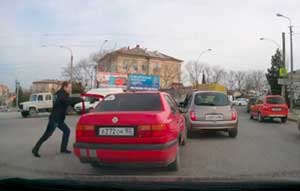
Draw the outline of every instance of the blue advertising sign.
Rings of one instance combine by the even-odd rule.
[[[152,75],[134,74],[130,74],[128,80],[128,88],[132,90],[158,90],[160,86],[160,77],[158,76]]]

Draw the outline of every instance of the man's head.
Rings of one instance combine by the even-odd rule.
[[[67,81],[64,81],[61,86],[61,90],[62,89],[66,92],[70,94],[71,94],[72,90],[72,86],[71,82]]]

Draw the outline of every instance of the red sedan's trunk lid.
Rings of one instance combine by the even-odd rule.
[[[123,112],[117,111],[119,112],[102,112],[86,114],[85,116],[80,119],[79,123],[86,124],[86,125],[107,126],[126,126],[130,125],[134,126],[148,124],[153,124],[157,123],[158,125],[161,121],[161,119],[160,114],[163,112],[128,112],[130,111]],[[114,121],[113,122],[113,118],[118,119]]]
[[[265,107],[267,107],[269,111],[274,112],[280,112],[278,113],[283,112],[287,112],[288,110],[288,108],[286,104],[266,104]]]
[[[162,119],[166,119],[165,113],[161,111],[137,112],[119,112],[104,112],[92,113],[82,116],[77,125],[85,125],[89,126],[89,129],[85,131],[80,133],[76,133],[76,142],[98,143],[119,144],[123,143],[127,144],[146,143],[159,143],[166,142],[172,138],[166,133],[166,136],[162,137],[140,137],[138,133],[139,133],[138,126],[145,125],[156,125],[163,124],[166,122]],[[113,135],[103,136],[99,134],[100,128],[134,128],[134,135],[130,136],[111,136]]]

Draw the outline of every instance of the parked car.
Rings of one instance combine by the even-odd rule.
[[[1,105],[0,108],[0,112],[9,112],[11,110],[7,107],[9,106]]]
[[[44,112],[50,112],[53,106],[53,96],[51,93],[47,92],[48,93],[39,93],[31,94],[30,99],[29,101],[20,103],[19,107],[22,115],[25,118],[29,116],[35,116],[39,113]]]
[[[118,93],[122,93],[123,91],[123,89],[121,88],[96,88],[98,89],[93,89],[89,90],[86,94],[91,94],[105,96],[109,94]],[[98,97],[87,96],[83,96],[85,108],[85,113],[89,113],[88,112],[93,110],[98,104],[102,99]],[[82,113],[83,104],[84,103],[80,102],[76,104],[75,104],[74,108],[77,113],[80,114]]]
[[[81,116],[77,124],[76,131],[76,140],[74,146],[74,154],[84,163],[89,163],[93,166],[110,165],[129,165],[137,166],[141,165],[166,166],[174,170],[179,169],[179,144],[184,145],[187,140],[186,135],[185,120],[184,116],[180,113],[174,100],[167,93],[161,92],[131,92],[108,95],[99,103],[93,112]]]
[[[251,108],[251,106],[255,104],[257,99],[256,97],[251,97],[248,102],[247,105],[247,113],[249,113]]]
[[[239,106],[246,106],[248,103],[248,99],[244,98],[238,98],[232,101],[233,106],[234,105]]]
[[[186,117],[186,123],[188,134],[189,136],[196,131],[201,130],[205,130],[224,131],[228,132],[230,137],[236,137],[238,132],[238,118],[236,110],[231,106],[229,99],[227,95],[221,92],[215,91],[196,91],[190,96],[189,96],[188,100],[184,102],[183,107],[187,108]]]
[[[288,107],[284,100],[284,98],[278,95],[270,95],[263,97],[259,97],[254,105],[251,106],[250,117],[252,120],[255,116],[260,122],[264,121],[264,119],[269,118],[273,119],[274,118],[280,118],[282,123],[284,123],[287,121],[288,113]]]

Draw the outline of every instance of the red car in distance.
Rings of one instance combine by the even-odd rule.
[[[250,111],[250,117],[252,120],[255,116],[260,122],[264,121],[264,119],[269,118],[280,118],[281,122],[285,123],[287,121],[288,113],[288,107],[284,100],[284,98],[278,95],[269,95],[264,97],[260,97],[257,99],[255,104],[251,106]]]
[[[81,116],[77,124],[76,131],[76,141],[74,144],[74,154],[84,163],[89,163],[93,166],[105,165],[148,166],[169,166],[170,169],[177,170],[179,166],[179,144],[186,144],[186,138],[185,119],[180,113],[175,101],[171,98],[169,94],[161,92],[128,92],[109,95],[100,102],[92,113]]]

